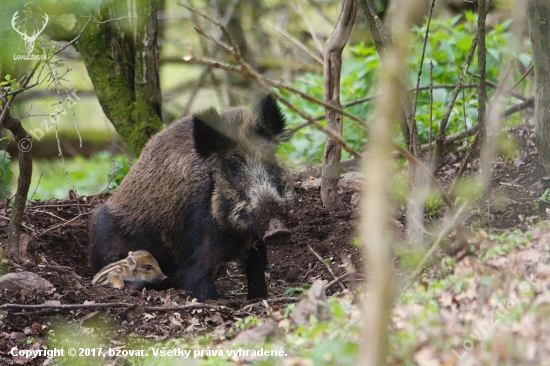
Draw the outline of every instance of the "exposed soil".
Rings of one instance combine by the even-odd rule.
[[[91,328],[102,326],[113,330],[105,335],[111,340],[129,336],[139,336],[156,339],[187,336],[213,326],[229,326],[236,318],[244,316],[246,312],[239,313],[198,309],[187,312],[156,312],[152,317],[144,317],[142,308],[153,307],[174,307],[188,304],[192,299],[185,291],[123,290],[92,286],[91,281],[94,273],[88,264],[88,249],[89,245],[88,222],[93,210],[107,199],[107,195],[82,197],[78,199],[35,202],[27,207],[24,219],[24,232],[30,238],[26,254],[29,259],[22,266],[14,265],[9,272],[30,271],[51,282],[56,289],[45,293],[0,290],[0,303],[43,304],[49,301],[56,301],[61,304],[108,303],[124,303],[135,304],[137,308],[47,309],[30,310],[12,309],[4,311],[0,323],[0,364],[13,362],[8,351],[17,344],[21,348],[39,347],[46,340],[50,329],[61,320]],[[306,285],[318,278],[334,279],[325,265],[315,256],[314,251],[328,262],[335,276],[342,274],[346,268],[342,258],[349,258],[352,266],[360,271],[362,266],[359,248],[348,245],[354,234],[353,211],[355,207],[349,204],[355,188],[342,192],[346,208],[338,212],[326,212],[322,207],[318,188],[305,189],[298,183],[296,187],[296,201],[293,216],[291,241],[284,245],[269,247],[268,252],[269,269],[267,278],[270,298],[294,296]],[[222,305],[237,311],[252,302],[246,302],[246,278],[235,263],[229,263],[217,283],[220,300],[209,304]],[[5,244],[7,236],[7,221],[0,218],[0,237]],[[257,306],[247,311],[260,315],[266,309]],[[22,339],[33,339],[31,344],[20,343]],[[39,359],[31,362],[41,364]]]
[[[43,304],[47,301],[54,301],[60,304],[109,303],[125,303],[137,305],[131,308],[117,307],[62,309],[12,309],[0,311],[0,364],[10,364],[23,361],[11,358],[8,351],[17,344],[21,348],[38,348],[46,342],[60,320],[89,329],[103,327],[102,337],[113,342],[140,337],[156,340],[194,335],[209,327],[217,327],[221,331],[229,327],[233,322],[249,313],[260,315],[267,312],[265,306],[246,307],[246,280],[237,266],[230,262],[217,284],[220,301],[208,302],[212,309],[201,308],[178,312],[152,310],[151,307],[175,307],[188,304],[192,299],[185,291],[121,290],[91,286],[93,272],[88,265],[88,222],[91,212],[107,199],[107,194],[76,199],[32,203],[27,207],[24,218],[24,233],[30,238],[27,250],[28,262],[2,270],[13,272],[30,271],[53,283],[54,291],[0,291],[0,304]],[[319,277],[330,281],[352,267],[361,274],[363,267],[360,250],[350,244],[355,235],[354,222],[357,217],[358,187],[353,180],[344,185],[341,192],[345,206],[341,211],[328,212],[322,208],[319,190],[312,178],[302,176],[295,189],[296,194],[291,241],[284,245],[268,247],[269,270],[267,278],[270,298],[294,296],[305,286]],[[492,194],[467,221],[468,226],[501,229],[526,228],[541,217],[546,219],[546,208],[550,206],[543,195],[550,182],[538,160],[537,152],[531,140],[529,127],[520,126],[511,130],[510,134],[518,144],[519,151],[513,159],[497,158],[493,166]],[[447,187],[453,182],[464,152],[447,153],[445,164],[437,176]],[[403,235],[404,207],[397,207],[396,230]],[[0,218],[0,243],[6,243],[7,220]],[[32,360],[30,364],[42,364],[44,358]],[[473,159],[474,170],[479,168],[479,159]],[[329,293],[340,290],[337,284],[329,289]],[[269,311],[280,309],[281,305],[274,304]],[[1,217],[9,215],[3,207]],[[314,252],[324,260],[319,261]],[[334,274],[329,273],[328,266]]]

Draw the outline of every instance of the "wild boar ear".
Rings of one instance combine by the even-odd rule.
[[[255,132],[269,140],[274,140],[283,132],[285,125],[285,118],[282,113],[280,108],[276,101],[272,96],[268,94],[260,100],[255,111],[258,118],[255,128]]]
[[[127,256],[127,262],[129,266],[132,271],[135,270],[135,269],[137,265],[135,258],[133,256],[129,256],[128,258]]]
[[[204,157],[208,157],[214,154],[220,154],[227,150],[231,141],[223,132],[223,124],[217,112],[213,107],[202,112],[193,115],[193,137],[196,151]]]

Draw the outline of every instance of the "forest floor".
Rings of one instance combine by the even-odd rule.
[[[43,357],[30,359],[10,354],[12,347],[35,350],[47,345],[51,347],[52,337],[63,338],[77,330],[86,337],[71,340],[73,345],[86,345],[87,337],[98,337],[110,347],[123,349],[132,342],[157,342],[176,337],[194,337],[212,331],[220,335],[234,330],[234,324],[250,315],[267,320],[284,313],[285,307],[318,278],[330,282],[327,294],[350,293],[345,287],[355,288],[353,281],[361,281],[363,268],[360,248],[353,246],[360,194],[358,173],[347,174],[340,186],[345,208],[329,213],[322,208],[318,180],[302,173],[295,185],[296,196],[292,222],[292,237],[288,244],[268,248],[268,273],[269,301],[261,303],[246,300],[246,280],[236,264],[228,263],[225,272],[217,281],[219,300],[198,304],[183,290],[121,290],[92,286],[91,280],[94,273],[89,266],[88,250],[89,244],[88,222],[92,211],[107,199],[109,195],[87,196],[76,199],[35,202],[28,205],[23,219],[27,260],[21,265],[2,264],[1,272],[32,272],[51,283],[29,289],[0,290],[0,304],[48,305],[43,308],[26,309],[14,308],[0,310],[0,364],[48,364],[52,361]],[[550,179],[538,161],[538,156],[530,137],[532,130],[521,125],[508,132],[519,148],[513,158],[497,158],[493,165],[492,194],[472,211],[464,226],[471,235],[470,247],[454,252],[451,273],[458,276],[467,272],[477,273],[478,278],[460,292],[456,289],[435,293],[442,311],[438,325],[447,335],[458,322],[477,316],[491,295],[481,284],[484,272],[478,267],[486,266],[493,272],[490,276],[506,273],[519,276],[538,274],[538,278],[550,277],[550,266],[541,269],[537,264],[549,258],[550,230],[538,224],[546,220],[550,201],[547,195]],[[462,357],[461,349],[441,351],[430,342],[440,333],[426,330],[426,334],[409,341],[412,348],[409,353],[419,365],[462,364],[475,353]],[[410,332],[411,322],[424,307],[397,300],[393,318],[393,330]],[[519,233],[521,244],[484,257],[484,261],[478,258],[498,243],[497,236],[517,230],[533,232],[529,237]],[[437,177],[447,186],[453,182],[464,153],[451,151]],[[404,205],[396,204],[394,222],[396,238],[404,238],[406,223]],[[446,340],[467,350],[480,342],[469,338],[466,330],[462,338],[458,333]],[[538,353],[532,349],[533,345],[527,342],[524,346],[535,360],[544,360],[546,346]],[[425,273],[433,278],[444,278],[441,269],[437,263]],[[5,244],[7,235],[7,220],[0,218],[0,242]],[[390,350],[390,363],[402,364],[403,360]],[[340,281],[332,281],[347,271],[356,274]],[[507,324],[512,335],[522,333],[512,325]],[[507,294],[515,289],[507,276]],[[123,363],[118,357],[110,357],[111,364]],[[0,209],[1,217],[10,216],[5,207]],[[498,344],[500,353],[507,342]],[[480,164],[474,159],[474,170]],[[232,340],[234,332],[225,337]],[[548,332],[536,334],[550,336]]]

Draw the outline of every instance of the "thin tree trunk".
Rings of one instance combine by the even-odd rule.
[[[478,124],[480,124],[480,140],[484,143],[486,135],[486,128],[485,124],[486,114],[487,94],[486,71],[486,30],[485,23],[487,15],[487,11],[488,7],[487,0],[478,0],[478,8],[478,44],[477,48],[478,54],[478,73],[479,77],[478,90]]]
[[[21,259],[20,257],[19,244],[22,220],[31,181],[32,173],[32,167],[31,138],[21,124],[19,120],[12,117],[8,112],[3,122],[3,126],[11,131],[19,147],[19,172],[18,183],[13,206],[11,211],[10,220],[8,228],[8,241],[7,248],[8,256],[14,263],[19,263]]]
[[[341,109],[340,96],[340,84],[342,61],[342,52],[348,40],[353,27],[357,10],[357,5],[351,0],[343,0],[339,17],[335,29],[327,41],[325,46],[324,61],[324,102],[329,103]],[[341,153],[341,146],[331,138],[327,136],[323,159],[323,165],[321,181],[321,196],[324,207],[328,210],[334,210],[342,207],[343,205],[338,193],[337,186],[339,176]],[[326,128],[339,136],[342,136],[343,130],[342,115],[330,110],[325,109]]]
[[[535,143],[542,163],[549,175],[550,173],[550,90],[548,86],[550,85],[550,55],[547,48],[550,43],[550,2],[537,0],[528,0],[528,20],[533,56],[535,75],[535,132],[533,140]]]
[[[421,157],[421,147],[412,105],[409,98],[405,85],[402,86],[397,95],[400,95],[401,102],[402,114],[399,118],[399,122],[407,150],[416,156]],[[392,41],[382,21],[370,7],[366,0],[354,0],[362,9],[366,17],[368,27],[379,55],[382,63],[385,63],[387,52],[387,48],[392,45]]]
[[[109,1],[100,3],[98,12],[94,15],[95,21],[90,22],[77,43],[77,48],[82,55],[102,108],[123,140],[134,154],[138,155],[149,139],[163,128],[161,117],[161,97],[158,64],[156,0],[126,0],[123,6],[119,2]]]

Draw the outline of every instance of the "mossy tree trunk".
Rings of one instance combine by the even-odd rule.
[[[541,161],[549,175],[550,173],[550,90],[548,87],[550,84],[550,54],[547,48],[550,43],[550,2],[537,0],[528,0],[528,19],[533,55],[535,75],[535,135],[533,139],[538,150]]]
[[[132,0],[118,1],[102,1],[75,46],[82,55],[102,108],[123,140],[134,154],[138,155],[149,139],[163,128],[161,117],[161,98],[159,76],[157,40],[157,0]]]

